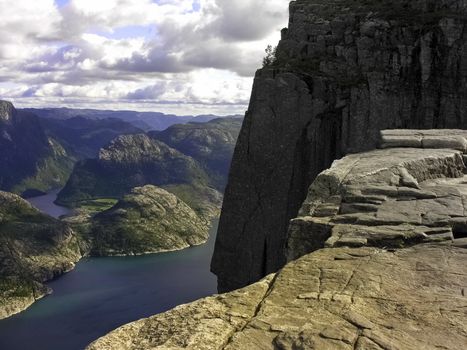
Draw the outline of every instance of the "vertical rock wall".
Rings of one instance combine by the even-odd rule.
[[[308,187],[319,172],[330,166],[333,160],[348,153],[368,150],[375,147],[380,129],[403,128],[467,128],[467,93],[466,87],[467,67],[467,0],[445,0],[345,1],[299,0],[291,3],[289,27],[283,30],[274,64],[257,71],[250,103],[234,155],[223,207],[211,270],[217,275],[221,292],[245,286],[282,267],[286,261],[284,251],[288,225],[291,218],[295,217],[306,195]]]

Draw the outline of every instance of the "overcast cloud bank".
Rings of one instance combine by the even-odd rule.
[[[248,102],[254,71],[260,66],[265,46],[278,42],[281,27],[286,27],[288,0],[79,0],[14,0],[0,0],[0,98],[13,100],[18,106],[58,106],[150,110],[155,110],[181,114],[215,113],[226,114],[243,112]]]

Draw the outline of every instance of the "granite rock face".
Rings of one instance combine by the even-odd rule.
[[[464,266],[467,258],[467,250],[449,246],[426,244],[393,252],[374,248],[328,248],[305,256],[289,264],[276,274],[243,289],[180,306],[168,312],[123,326],[91,344],[86,350],[189,349],[205,350],[224,349],[262,349],[291,350],[328,349],[332,350],[447,349],[457,350],[465,346],[467,339],[467,324],[465,288],[467,277]]]
[[[320,349],[345,350],[462,349],[467,342],[467,300],[466,296],[467,274],[465,267],[467,260],[467,192],[463,151],[448,148],[456,136],[446,139],[447,131],[391,130],[382,132],[385,142],[397,147],[350,155],[334,163],[333,167],[321,173],[310,187],[298,217],[291,221],[287,249],[289,262],[284,268],[245,288],[180,306],[168,312],[123,326],[91,344],[87,350],[183,349],[256,349],[297,350]],[[402,147],[406,139],[425,138],[424,134],[437,142],[420,143],[418,147]],[[466,142],[463,131],[448,131],[459,136],[457,145]]]
[[[92,221],[92,247],[91,254],[100,256],[154,253],[165,251],[178,250],[204,243],[209,235],[209,224],[203,220],[186,204],[174,195],[160,188],[150,185],[135,188],[113,207],[95,216]]]
[[[81,257],[81,253],[77,238],[69,226],[40,212],[23,199],[14,194],[0,191],[0,319],[8,317],[25,309],[38,299],[52,291],[42,283],[57,277],[72,269],[74,265]]]
[[[138,349],[178,349],[182,348],[203,349],[222,349],[234,334],[244,328],[255,314],[258,306],[264,298],[270,287],[272,276],[247,288],[226,295],[222,295],[206,298],[190,304],[179,306],[169,312],[123,326],[114,331],[90,345],[87,350],[117,349],[121,350]]]
[[[242,287],[282,267],[286,260],[284,252],[289,220],[295,217],[306,195],[307,189],[316,176],[331,165],[332,161],[348,153],[366,151],[376,147],[379,130],[399,128],[429,129],[434,128],[467,128],[467,91],[463,88],[467,74],[466,36],[465,31],[467,6],[463,0],[433,0],[377,2],[359,0],[355,1],[343,1],[298,0],[291,3],[289,27],[283,30],[274,63],[257,72],[250,103],[232,162],[211,270],[218,275],[220,292]]]
[[[441,241],[451,241],[455,238],[464,239],[467,235],[467,177],[463,151],[445,148],[437,149],[433,147],[453,147],[462,148],[466,141],[467,132],[458,131],[444,130],[421,131],[417,130],[390,130],[382,132],[382,145],[401,147],[410,139],[420,138],[420,148],[390,148],[350,155],[334,162],[333,166],[320,174],[309,188],[308,195],[302,206],[298,217],[291,221],[288,232],[287,253],[288,260],[292,260],[323,247],[348,246],[360,247],[366,245],[395,248],[422,242]],[[422,148],[423,143],[433,148]],[[447,139],[448,132],[454,135]]]

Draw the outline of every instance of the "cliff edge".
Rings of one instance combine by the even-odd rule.
[[[176,307],[171,311],[125,325],[94,342],[87,350],[186,349],[271,349],[280,350],[331,349],[335,350],[462,349],[467,342],[467,314],[463,311],[467,306],[466,290],[467,274],[464,267],[467,257],[467,170],[464,161],[467,150],[467,132],[456,130],[427,131],[417,130],[391,131],[383,132],[383,149],[347,156],[335,162],[331,168],[321,173],[310,187],[299,216],[292,221],[287,246],[288,257],[292,260],[284,268],[245,288]]]
[[[218,276],[219,291],[223,292],[246,286],[281,268],[286,262],[285,248],[289,221],[296,216],[306,196],[308,187],[319,173],[330,166],[333,160],[347,154],[375,149],[380,130],[404,128],[426,129],[437,128],[467,128],[467,92],[464,87],[467,75],[467,37],[465,32],[467,4],[460,0],[421,0],[417,1],[397,0],[392,2],[296,0],[290,3],[290,19],[288,29],[284,29],[275,57],[270,64],[257,72],[250,103],[237,144],[227,186],[211,270]]]

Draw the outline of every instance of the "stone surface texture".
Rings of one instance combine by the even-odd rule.
[[[202,349],[346,350],[464,349],[467,343],[467,240],[467,187],[466,168],[462,151],[445,147],[455,138],[445,141],[448,131],[392,130],[382,132],[382,137],[415,137],[423,133],[434,139],[429,148],[404,147],[393,140],[394,148],[386,148],[347,156],[335,162],[331,168],[321,173],[310,187],[298,217],[291,221],[286,253],[290,261],[284,268],[245,288],[180,306],[168,312],[128,324],[95,341],[87,350]],[[449,131],[450,135],[460,135],[464,142],[462,131]]]
[[[368,245],[397,248],[409,244],[432,241],[451,241],[455,238],[467,237],[467,178],[463,152],[455,149],[435,148],[461,145],[467,141],[464,137],[455,135],[467,134],[463,131],[443,130],[390,130],[381,132],[381,144],[387,147],[391,144],[397,148],[387,148],[348,156],[334,162],[333,166],[319,175],[310,187],[298,217],[291,221],[288,232],[287,253],[288,260],[292,260],[305,254],[323,247],[346,246],[363,246]],[[423,142],[419,144],[419,148],[401,148],[409,138],[419,137],[423,134],[427,134],[431,142],[430,149],[422,148]],[[453,136],[447,139],[449,131]]]
[[[308,187],[319,173],[330,166],[333,160],[346,154],[374,149],[379,139],[379,130],[405,128],[429,129],[434,128],[466,128],[467,92],[464,88],[467,74],[466,34],[465,30],[467,5],[461,0],[376,1],[320,0],[297,0],[290,3],[290,19],[288,29],[284,29],[274,62],[256,73],[250,104],[237,144],[225,196],[212,268],[219,278],[219,291],[226,291],[245,286],[282,267],[286,261],[284,251],[289,221],[295,217],[305,198]]]
[[[465,288],[467,281],[465,266],[467,249],[431,244],[426,244],[393,252],[375,248],[327,248],[311,254],[289,264],[277,274],[243,289],[180,306],[169,312],[123,326],[90,345],[87,350],[191,349],[269,349],[286,350],[293,349],[368,350],[449,349],[456,350],[464,348],[467,341],[467,324]]]

